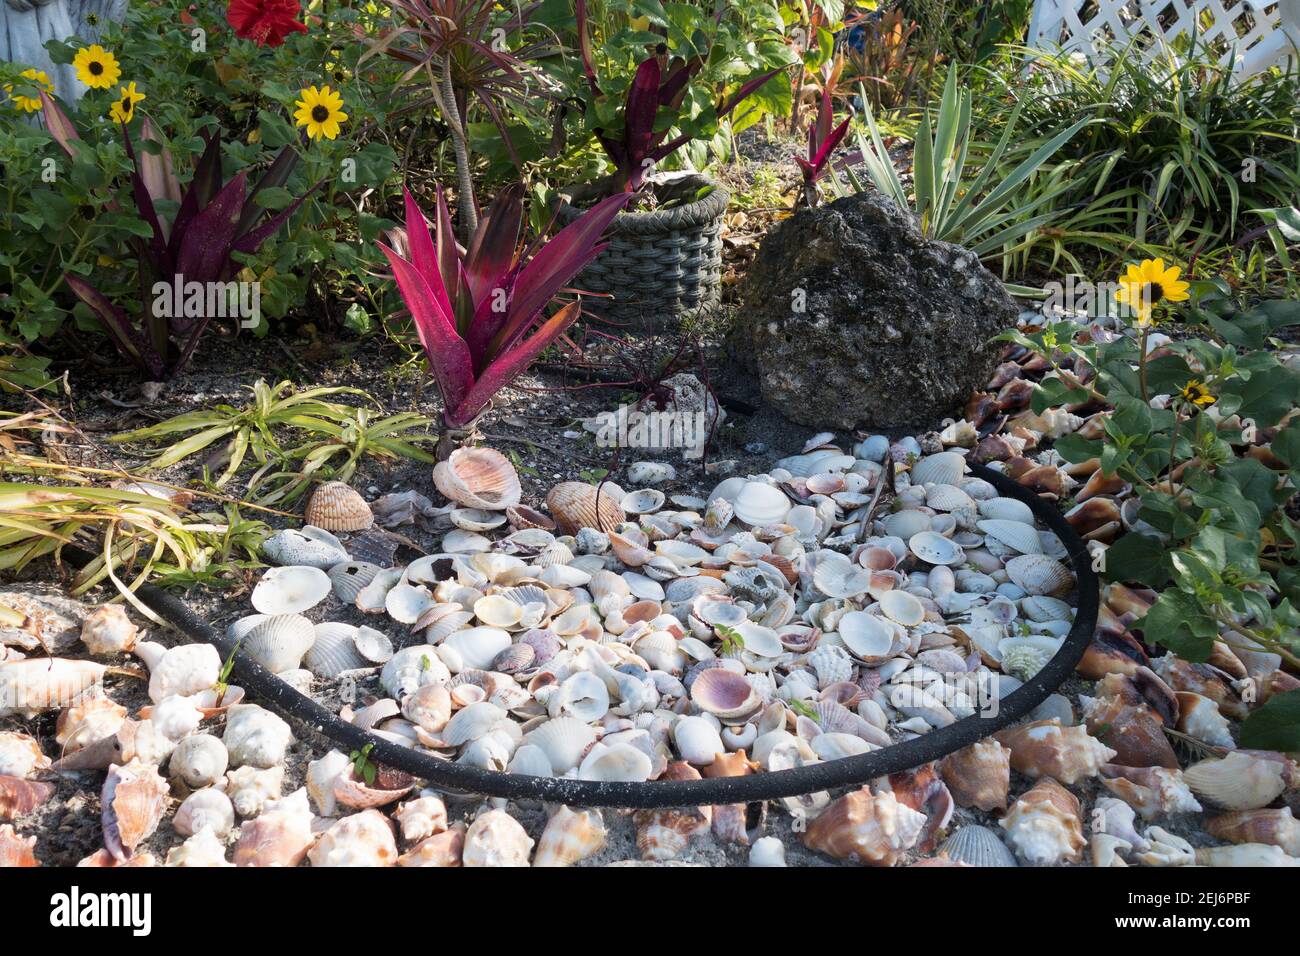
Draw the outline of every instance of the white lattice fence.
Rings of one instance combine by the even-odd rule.
[[[1244,75],[1251,75],[1287,57],[1295,57],[1300,46],[1300,0],[1037,0],[1030,25],[1029,45],[1044,48],[1058,48],[1080,52],[1098,63],[1134,41],[1147,57],[1158,56],[1162,44],[1195,35],[1226,62],[1235,56],[1237,69]]]

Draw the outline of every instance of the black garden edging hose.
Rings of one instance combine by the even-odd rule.
[[[433,757],[368,733],[332,713],[270,673],[243,652],[235,653],[233,672],[238,684],[268,707],[311,726],[347,752],[371,745],[370,758],[446,789],[512,799],[539,799],[568,805],[643,808],[760,801],[861,784],[886,774],[913,768],[971,744],[1025,716],[1070,675],[1092,639],[1099,608],[1098,582],[1084,543],[1052,506],[1010,479],[979,465],[970,465],[972,474],[995,485],[1000,494],[1026,502],[1039,520],[1057,534],[1066,546],[1076,579],[1079,602],[1074,624],[1061,649],[1034,678],[1001,700],[996,716],[976,714],[905,742],[865,754],[790,770],[694,781],[603,782],[527,776],[484,770]],[[225,660],[234,650],[234,642],[197,618],[181,600],[157,587],[147,584],[136,592],[139,599],[192,640],[213,644]]]

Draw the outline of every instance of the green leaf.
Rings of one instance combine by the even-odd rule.
[[[1247,717],[1241,726],[1240,742],[1243,747],[1253,749],[1286,752],[1300,750],[1300,690],[1292,690],[1272,697]]]
[[[1171,576],[1168,545],[1153,536],[1136,533],[1129,533],[1120,538],[1105,551],[1105,576],[1112,581],[1137,583],[1154,588],[1159,588],[1168,582]]]
[[[1135,625],[1141,628],[1144,638],[1149,642],[1158,643],[1189,661],[1198,662],[1206,660],[1218,635],[1217,623],[1202,612],[1199,604],[1193,596],[1182,591],[1170,588],[1161,593],[1146,615]]]

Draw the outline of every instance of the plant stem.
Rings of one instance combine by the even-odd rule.
[[[458,184],[458,223],[460,227],[462,242],[467,245],[478,224],[478,219],[470,170],[470,161],[466,131],[457,103],[452,81],[450,56],[444,54],[440,84],[434,86],[434,94],[451,134],[457,170]]]
[[[1144,403],[1150,404],[1147,383],[1147,347],[1149,331],[1149,325],[1143,325],[1139,341],[1140,354],[1139,359],[1139,378],[1141,397]]]

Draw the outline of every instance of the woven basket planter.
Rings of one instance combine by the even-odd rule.
[[[608,231],[608,247],[575,279],[575,286],[584,291],[609,294],[611,299],[589,297],[583,307],[595,314],[616,321],[656,329],[715,307],[719,303],[721,282],[721,225],[729,200],[728,191],[704,175],[690,174],[672,183],[696,190],[712,185],[713,190],[697,201],[650,212],[619,213]],[[557,213],[560,226],[572,223],[586,206],[603,195],[597,184],[566,190]]]

